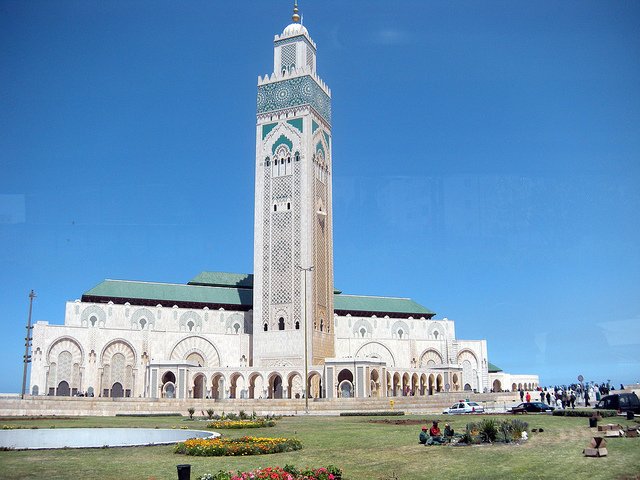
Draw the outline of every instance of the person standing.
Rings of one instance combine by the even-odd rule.
[[[523,389],[520,389],[519,395],[520,393],[521,402],[525,401],[524,400],[524,393]]]
[[[590,398],[589,393],[589,389],[585,389],[584,393],[585,407],[591,406],[590,405],[589,400]]]
[[[529,392],[527,392],[526,395],[526,401],[528,404],[531,400],[531,396]]]
[[[540,393],[540,400],[543,404],[545,400],[545,394],[543,390],[541,390]]]
[[[546,398],[547,402],[545,402],[549,405],[551,405],[551,395],[549,391],[548,390],[546,394]]]

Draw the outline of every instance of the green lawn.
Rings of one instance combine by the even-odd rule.
[[[74,478],[97,479],[177,479],[176,464],[187,463],[192,464],[192,478],[221,469],[235,470],[288,464],[316,467],[334,464],[342,468],[347,480],[424,479],[434,477],[441,479],[518,479],[557,478],[569,475],[573,478],[604,479],[640,479],[640,438],[616,438],[608,440],[609,457],[585,458],[582,453],[594,433],[588,426],[588,419],[529,415],[517,417],[529,422],[530,428],[544,428],[544,433],[532,433],[526,443],[519,445],[483,445],[467,447],[420,446],[417,441],[419,426],[369,423],[370,417],[299,417],[283,418],[272,428],[221,431],[224,435],[235,436],[247,435],[297,437],[305,445],[302,451],[251,457],[190,457],[174,454],[172,446],[93,449],[84,450],[0,451],[0,479],[63,479]],[[201,429],[205,422],[185,420],[179,417],[138,418],[134,417],[92,417],[88,418],[39,420],[0,420],[0,424],[25,427],[129,427],[166,428],[187,426]],[[449,421],[457,431],[462,431],[467,421],[478,421],[481,417],[454,417],[438,416],[441,421]],[[630,425],[635,423],[619,417],[603,421]],[[394,417],[391,419],[426,418],[422,417]]]

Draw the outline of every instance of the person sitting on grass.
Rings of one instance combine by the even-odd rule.
[[[446,425],[445,423],[444,436],[445,438],[449,438],[449,439],[454,436],[454,432],[453,427],[452,429],[448,423]]]
[[[427,427],[422,427],[422,430],[419,435],[419,440],[420,444],[426,444],[428,436],[427,429]]]
[[[429,431],[430,436],[427,440],[427,445],[442,444],[444,442],[441,431],[438,426],[438,422],[433,420],[433,424]]]

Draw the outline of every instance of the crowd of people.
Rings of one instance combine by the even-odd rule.
[[[521,402],[539,401],[555,407],[563,409],[570,408],[575,408],[577,402],[585,407],[592,406],[592,402],[596,403],[600,400],[602,396],[609,394],[614,388],[609,382],[600,384],[589,382],[585,384],[576,384],[546,387],[538,387],[537,391],[529,392],[522,389],[519,392]],[[625,389],[621,383],[620,389]]]

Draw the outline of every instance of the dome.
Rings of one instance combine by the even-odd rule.
[[[299,23],[291,23],[291,24],[287,26],[284,30],[282,35],[285,36],[291,36],[304,34],[308,35],[308,31],[307,31],[306,27],[305,27]]]

